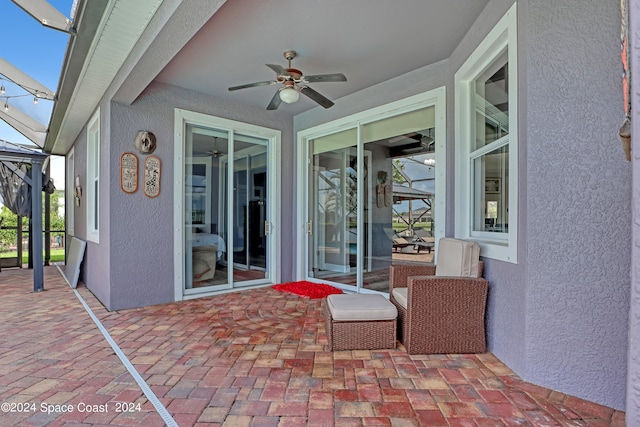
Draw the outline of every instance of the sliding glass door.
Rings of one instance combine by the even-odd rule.
[[[351,126],[331,130],[331,123],[303,132],[301,137],[306,153],[302,166],[306,172],[306,210],[303,217],[307,249],[304,276],[308,279],[331,283],[346,290],[361,292],[389,292],[389,266],[395,262],[416,262],[433,263],[437,238],[444,235],[444,116],[436,115],[439,107],[434,99],[418,107],[401,109],[389,109],[393,114],[372,113],[372,119],[363,115],[362,120],[351,120]],[[444,100],[444,92],[437,94]]]
[[[184,120],[184,149],[182,201],[182,227],[185,232],[181,234],[183,258],[177,261],[183,273],[177,297],[216,292],[237,287],[274,283],[277,278],[273,254],[276,242],[273,238],[277,223],[274,171],[274,139],[262,134],[223,128]]]

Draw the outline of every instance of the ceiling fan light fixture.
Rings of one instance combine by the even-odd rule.
[[[298,100],[300,95],[298,91],[291,87],[286,87],[282,88],[279,92],[280,99],[284,102],[289,104],[294,103]]]

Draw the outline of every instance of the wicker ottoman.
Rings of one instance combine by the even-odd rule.
[[[328,343],[331,351],[339,350],[384,349],[396,347],[396,326],[397,310],[394,305],[381,295],[375,294],[335,294],[328,296],[325,305],[325,320]]]

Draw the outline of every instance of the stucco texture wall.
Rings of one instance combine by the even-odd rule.
[[[640,92],[636,89],[631,95],[632,129],[632,157],[631,161],[632,171],[632,205],[633,211],[632,224],[632,240],[633,244],[631,248],[632,261],[631,274],[631,299],[629,319],[628,377],[627,390],[626,420],[628,426],[640,425]],[[630,20],[630,38],[631,44],[640,39],[640,0],[629,0]],[[636,44],[632,44],[629,53],[631,63],[632,89],[637,87],[637,78],[634,82],[633,76],[640,76],[640,50]]]
[[[174,135],[174,109],[179,108],[281,130],[283,148],[282,171],[282,182],[291,182],[293,159],[291,146],[292,120],[290,116],[249,107],[168,85],[154,83],[130,106],[112,103],[111,129],[111,182],[112,194],[110,218],[112,224],[111,253],[111,310],[163,303],[174,300],[174,233],[173,229]],[[119,173],[120,156],[126,151],[134,152],[138,156],[140,172],[146,157],[133,149],[133,140],[139,130],[153,131],[157,138],[157,150],[152,154],[162,161],[160,195],[154,199],[146,197],[141,188],[143,178],[139,177],[139,190],[133,194],[127,194],[120,190]],[[294,233],[291,227],[293,208],[292,192],[284,191],[282,195],[282,225],[288,229],[282,231],[282,248],[291,248]],[[281,254],[283,279],[290,280],[293,276],[292,257]]]
[[[520,20],[525,21],[520,33],[526,46],[526,56],[522,65],[526,67],[526,114],[520,122],[525,127],[527,156],[526,167],[527,248],[522,260],[527,262],[527,295],[526,368],[521,374],[525,379],[618,409],[624,409],[625,397],[630,257],[630,166],[624,159],[617,134],[623,118],[620,51],[620,2],[611,0],[529,0],[526,14],[520,15]]]
[[[487,305],[486,324],[488,346],[491,351],[517,373],[522,374],[526,369],[526,328],[527,310],[526,306],[527,266],[526,243],[527,239],[526,180],[527,147],[524,126],[519,125],[519,176],[518,241],[518,264],[489,259],[485,259],[484,276],[491,282]],[[449,59],[450,70],[447,91],[447,104],[449,143],[447,150],[449,178],[447,189],[448,204],[447,227],[447,236],[455,235],[454,224],[456,215],[461,214],[454,204],[455,190],[458,185],[453,178],[455,169],[455,128],[454,124],[455,98],[455,74],[496,24],[514,4],[514,0],[492,0],[487,5]],[[518,1],[518,25],[519,47],[518,51],[519,69],[518,91],[519,95],[518,112],[522,116],[526,110],[526,80],[521,77],[526,74],[526,68],[522,63],[523,54],[526,50],[527,41],[520,36],[526,26],[521,16],[526,15],[526,2]]]
[[[110,110],[109,105],[102,102],[100,106],[100,162],[101,178],[99,182],[99,243],[87,241],[87,194],[89,187],[87,180],[87,131],[86,126],[79,134],[74,143],[74,170],[77,177],[79,177],[82,193],[79,206],[74,206],[74,236],[87,242],[86,250],[80,273],[79,279],[105,306],[109,307],[111,292],[110,286],[109,243],[109,226],[108,222],[109,202],[109,156],[110,148],[108,142],[110,133],[109,126],[109,120]]]

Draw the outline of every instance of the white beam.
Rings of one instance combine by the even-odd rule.
[[[53,100],[55,97],[55,93],[31,77],[2,58],[0,58],[0,74],[4,75],[5,77],[31,94],[35,97],[43,99]]]
[[[6,112],[1,104],[0,106],[0,120],[4,121],[39,147],[43,149],[47,130],[46,126],[37,121],[30,116],[24,113],[12,105]]]
[[[44,26],[65,32],[75,33],[71,20],[66,17],[54,7],[45,0],[12,0],[14,3],[39,22]]]

